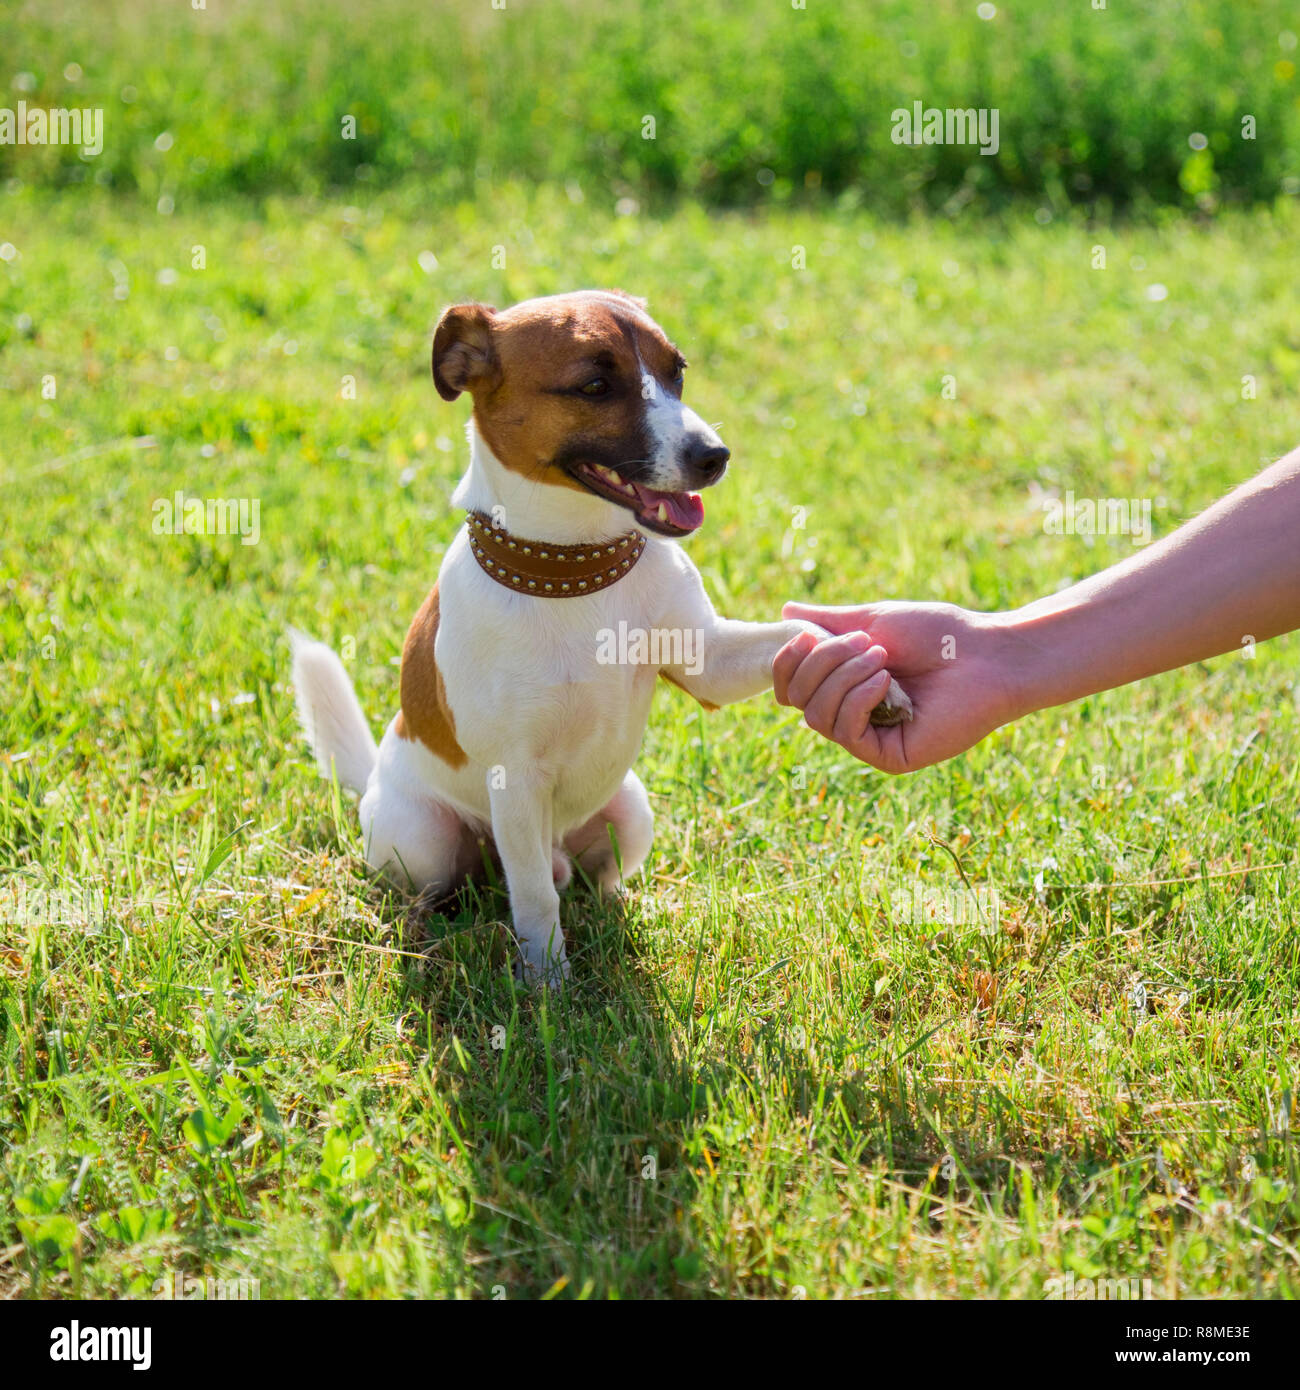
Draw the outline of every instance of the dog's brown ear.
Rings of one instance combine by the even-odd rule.
[[[432,350],[432,370],[435,386],[444,400],[452,401],[463,391],[477,392],[482,389],[491,389],[500,381],[500,368],[493,341],[494,308],[477,302],[451,306],[442,313],[435,331]]]
[[[648,301],[644,298],[638,297],[630,294],[620,289],[610,289],[605,291],[606,294],[623,299],[633,304],[642,310],[647,310],[648,306]]]

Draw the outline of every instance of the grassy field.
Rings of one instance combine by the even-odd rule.
[[[556,191],[502,190],[488,203],[445,206],[399,188],[365,200],[227,204],[162,216],[90,189],[76,199],[18,190],[4,200],[0,284],[0,1297],[144,1294],[172,1272],[259,1280],[261,1295],[1042,1297],[1060,1277],[1150,1280],[1153,1296],[1296,1295],[1300,1212],[1291,1129],[1297,1087],[1299,639],[1294,637],[1024,721],[954,762],[899,781],[864,770],[766,699],[708,716],[675,691],[660,693],[639,766],[660,820],[645,879],[619,904],[572,892],[564,907],[575,980],[558,998],[516,992],[503,895],[484,887],[450,915],[418,923],[361,866],[354,808],[317,779],[293,724],[285,625],[300,625],[341,646],[374,725],[394,711],[399,643],[457,524],[447,499],[462,466],[466,402],[440,403],[428,377],[429,328],[445,303],[611,284],[642,294],[692,360],[688,397],[733,447],[733,467],[692,550],[720,607],[736,617],[772,617],[786,598],[936,597],[988,608],[1024,602],[1131,552],[1130,540],[1046,534],[1044,496],[1145,498],[1158,535],[1294,444],[1300,345],[1294,313],[1295,209],[1106,231],[1017,211],[1000,222],[886,225],[854,212],[613,216]],[[180,492],[258,502],[258,541],[155,533],[155,502]],[[901,899],[956,895],[963,877],[1000,902],[995,921],[909,921]]]
[[[1300,194],[1300,39],[1294,0],[1155,0],[1046,4],[1039,0],[855,0],[738,6],[725,0],[478,0],[367,0],[363,12],[345,0],[214,0],[199,10],[175,0],[10,0],[4,71],[13,101],[103,109],[105,149],[89,162],[75,149],[0,144],[0,176],[65,188],[83,182],[180,201],[374,188],[413,180],[449,196],[471,196],[506,177],[582,184],[590,195],[665,200],[682,193],[710,203],[771,205],[829,194],[879,210],[993,205],[1026,195],[1050,205],[1212,207]],[[1000,111],[998,148],[973,158],[968,146],[894,144],[891,113],[917,101],[931,107]]]

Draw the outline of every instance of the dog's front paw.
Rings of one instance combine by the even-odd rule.
[[[807,620],[801,619],[790,619],[784,624],[790,631],[786,640],[790,640],[801,632],[806,632],[812,635],[818,643],[831,638],[833,634],[827,630]]]
[[[551,930],[528,934],[521,933],[519,939],[520,953],[516,966],[516,976],[529,988],[559,989],[570,976],[570,968],[561,931],[557,923]]]
[[[914,708],[910,699],[895,680],[891,677],[885,697],[872,711],[869,717],[869,724],[879,727],[891,727],[906,722],[911,722],[914,717]]]

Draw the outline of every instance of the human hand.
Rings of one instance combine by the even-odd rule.
[[[806,620],[836,635],[819,643],[811,633],[801,633],[782,648],[772,664],[777,702],[803,709],[808,726],[877,769],[892,773],[914,771],[965,751],[994,729],[1025,712],[1019,703],[1017,643],[1002,615],[977,613],[948,604],[888,602],[864,606],[827,608],[791,603],[783,609],[785,617]],[[892,674],[914,703],[914,720],[889,727],[873,726],[869,716],[884,694]]]

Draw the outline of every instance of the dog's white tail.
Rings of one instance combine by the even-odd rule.
[[[299,721],[323,776],[330,777],[332,763],[340,783],[358,791],[364,791],[378,751],[350,680],[338,656],[329,647],[290,628],[289,637],[292,653],[292,672]]]

